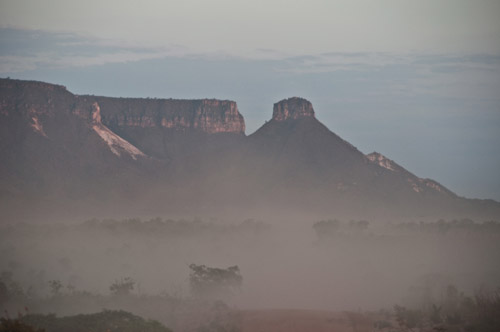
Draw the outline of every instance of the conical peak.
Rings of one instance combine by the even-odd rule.
[[[290,119],[296,119],[308,117],[314,117],[314,111],[311,102],[305,99],[298,97],[293,97],[286,99],[282,100],[274,104],[273,113],[273,120],[280,121],[284,121]]]

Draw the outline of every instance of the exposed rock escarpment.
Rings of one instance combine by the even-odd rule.
[[[135,160],[139,157],[145,157],[144,153],[128,142],[110,130],[109,128],[102,124],[101,119],[100,107],[97,102],[93,102],[91,110],[91,120],[92,128],[102,139],[107,144],[109,148],[115,155],[120,156],[125,153]]]
[[[377,152],[373,152],[365,156],[371,161],[371,162],[380,166],[390,171],[399,171],[404,170],[398,165],[393,161],[387,158],[383,155]]]
[[[102,121],[104,125],[116,127],[159,127],[184,131],[192,129],[210,134],[219,133],[226,133],[245,134],[245,124],[243,116],[239,112],[235,101],[208,99],[196,100],[154,99],[144,98],[118,98],[87,96],[76,96],[66,90],[64,86],[34,81],[25,81],[6,79],[0,79],[0,114],[7,116],[15,110],[22,115],[30,118],[33,128],[40,130],[40,116],[52,115],[64,109],[84,118],[91,120],[88,106],[96,102],[100,106]]]
[[[181,156],[198,155],[202,152],[210,155],[213,151],[223,148],[224,144],[239,141],[245,137],[245,125],[243,117],[239,112],[235,101],[209,99],[197,100],[156,99],[134,98],[118,98],[87,96],[77,96],[78,103],[85,105],[96,103],[100,106],[100,112],[102,124],[149,156],[159,159],[174,161],[179,161]]]
[[[10,118],[23,118],[31,123],[34,130],[39,130],[41,126],[40,122],[43,117],[52,116],[62,107],[69,108],[72,100],[74,96],[63,86],[34,81],[23,81],[7,79],[0,79],[0,115]]]
[[[104,124],[114,128],[135,127],[145,128],[158,127],[184,131],[189,130],[196,130],[210,134],[219,133],[245,134],[245,125],[243,117],[239,112],[235,101],[209,99],[193,100],[155,99],[121,98],[82,96],[81,98],[97,101],[99,103]]]
[[[307,100],[302,98],[296,97],[285,99],[279,102],[274,104],[273,113],[272,119],[278,121],[284,121],[290,119],[297,119],[307,117],[314,117],[314,110],[311,103]]]
[[[445,187],[434,180],[421,178],[418,177],[401,166],[392,160],[377,152],[372,152],[366,156],[371,163],[381,167],[389,172],[398,174],[402,178],[406,180],[408,186],[416,193],[434,194],[443,195],[454,198],[458,196],[457,195]]]
[[[63,86],[33,81],[0,79],[0,115],[17,119],[19,125],[29,126],[31,133],[45,138],[56,139],[60,134],[69,133],[69,123],[78,123],[100,137],[115,156],[130,156],[134,161],[137,157],[147,155],[162,159],[172,159],[184,154],[192,154],[194,149],[209,151],[211,147],[205,145],[208,141],[226,139],[213,134],[236,135],[243,139],[245,132],[245,122],[234,101],[210,99],[186,100],[138,98],[117,98],[74,95]],[[80,139],[85,130],[74,130],[75,139]],[[11,137],[6,129],[3,133]],[[11,128],[13,122],[9,119]]]

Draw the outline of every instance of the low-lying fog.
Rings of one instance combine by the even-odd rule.
[[[496,289],[500,284],[500,226],[496,223],[475,223],[469,220],[426,223],[369,223],[363,222],[302,220],[258,221],[178,220],[159,219],[115,221],[96,220],[73,224],[17,224],[0,226],[0,270],[4,279],[8,278],[18,284],[25,291],[42,297],[50,294],[49,280],[60,280],[62,285],[61,292],[78,290],[106,295],[110,293],[110,285],[127,277],[136,282],[133,293],[147,295],[166,293],[179,297],[190,297],[189,264],[196,264],[222,268],[237,265],[243,278],[241,289],[226,299],[232,307],[253,309],[288,308],[333,310],[374,310],[391,307],[395,304],[416,301],[424,294],[418,290],[426,289],[426,296],[440,297],[448,285],[453,284],[461,291],[471,294],[481,287]]]

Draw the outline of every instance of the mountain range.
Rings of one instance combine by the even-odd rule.
[[[167,215],[255,216],[334,217],[379,219],[396,218],[416,219],[437,218],[467,218],[494,219],[500,217],[500,203],[492,200],[466,199],[452,192],[435,180],[420,178],[376,151],[366,155],[331,131],[316,118],[312,103],[302,98],[294,97],[274,103],[272,118],[254,133],[246,136],[244,119],[234,101],[210,99],[196,100],[117,98],[73,94],[62,86],[42,82],[0,79],[0,216],[5,220],[84,218],[96,216]]]

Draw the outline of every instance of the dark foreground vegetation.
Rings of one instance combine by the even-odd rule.
[[[1,319],[0,317],[0,332],[45,332],[45,330],[41,329],[37,329],[32,326],[25,323],[20,320],[22,319],[16,319],[6,318],[2,317]]]
[[[339,331],[349,331],[358,332],[371,331],[404,332],[435,332],[439,331],[460,332],[496,332],[500,330],[500,292],[478,293],[471,297],[467,297],[457,291],[453,286],[449,286],[447,296],[444,301],[430,302],[418,308],[409,308],[399,305],[395,305],[392,311],[384,310],[373,312],[348,311],[342,313],[334,318],[328,318],[331,327],[340,327]],[[4,318],[0,319],[0,332],[99,332],[133,332],[137,331],[150,332],[166,332],[171,331],[158,322],[144,319],[125,311],[105,310],[99,313],[60,317],[53,314],[34,314],[20,315],[17,319]],[[202,322],[198,317],[192,322],[187,322],[178,330],[183,331],[210,332],[229,332],[248,331],[249,326],[245,326],[242,319],[244,315],[236,309],[229,309],[223,302],[213,302],[212,308],[204,313]],[[273,330],[271,324],[268,330]],[[195,314],[202,314],[201,310]]]
[[[120,332],[172,332],[157,321],[147,320],[124,311],[114,311],[106,310],[99,313],[89,314],[82,314],[73,316],[59,317],[53,314],[44,315],[40,314],[30,314],[14,319],[3,318],[0,331],[5,332],[70,332],[95,332],[99,331]]]

